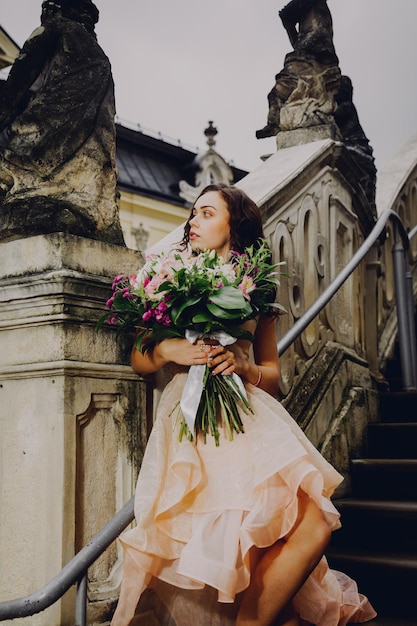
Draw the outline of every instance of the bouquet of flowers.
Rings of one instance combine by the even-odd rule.
[[[230,344],[238,338],[253,340],[253,335],[241,327],[244,322],[283,307],[274,302],[276,288],[279,283],[277,268],[280,264],[270,264],[270,249],[262,239],[258,244],[245,249],[244,253],[231,252],[229,259],[223,260],[214,250],[197,253],[174,251],[168,254],[150,255],[139,272],[131,276],[120,275],[115,277],[112,287],[112,295],[105,305],[109,310],[100,319],[97,328],[106,322],[117,326],[116,338],[122,331],[135,332],[137,349],[144,352],[163,339],[185,337],[192,342],[199,338],[217,339],[222,345]],[[180,439],[185,435],[190,439],[199,432],[212,434],[219,445],[218,417],[222,417],[226,426],[229,438],[233,439],[233,431],[243,432],[243,426],[237,407],[241,406],[245,412],[251,411],[241,379],[234,374],[229,376],[212,375],[208,366],[191,366],[188,383],[198,386],[198,393],[193,389],[192,397],[198,399],[198,406],[190,409],[184,397],[188,394],[185,388],[180,408],[184,416],[180,431]]]

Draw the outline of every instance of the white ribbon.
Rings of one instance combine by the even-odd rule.
[[[203,381],[206,365],[192,365],[189,369],[187,379],[182,394],[180,404],[184,418],[191,433],[194,433],[195,421],[198,408],[203,390]],[[223,331],[218,331],[204,336],[209,339],[213,339],[223,346],[233,344],[237,339]],[[187,329],[185,333],[186,340],[193,344],[201,336],[199,332],[193,330]],[[241,379],[236,373],[232,373],[233,379],[238,386],[244,398],[247,399],[246,391]]]

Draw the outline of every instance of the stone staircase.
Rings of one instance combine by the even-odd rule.
[[[391,362],[387,370],[390,391],[380,392],[380,422],[368,424],[368,457],[352,460],[352,496],[335,500],[335,504],[342,516],[342,528],[334,533],[327,554],[330,566],[345,572],[356,580],[361,591],[368,596],[378,613],[378,618],[370,623],[374,626],[417,626],[417,393],[399,391],[400,387],[396,379],[399,368],[398,362]]]

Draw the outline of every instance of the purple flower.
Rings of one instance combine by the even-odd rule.
[[[158,304],[157,309],[160,312],[165,312],[167,309],[167,305],[165,301],[162,301]]]
[[[124,279],[125,278],[124,275],[117,275],[114,279],[113,281],[112,288],[114,290],[120,281]]]
[[[108,300],[106,303],[106,308],[110,309],[112,306],[116,296],[116,294],[113,294]]]

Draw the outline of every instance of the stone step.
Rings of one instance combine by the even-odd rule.
[[[379,550],[386,545],[386,539],[390,536],[390,550],[409,555],[414,554],[417,558],[417,502],[375,500],[352,498],[334,499],[334,504],[341,514],[342,528],[332,534],[331,547],[336,548],[342,548],[348,551],[352,549]]]
[[[390,422],[388,423],[370,423],[368,426],[368,456],[374,458],[388,458],[395,459],[417,458],[417,422]]]
[[[415,593],[417,578],[417,557],[409,557],[392,553],[377,553],[361,551],[340,552],[330,547],[326,554],[331,568],[342,571],[353,578],[358,584],[359,591],[368,597],[377,612],[382,616],[393,618],[414,619],[416,625]],[[384,545],[389,545],[389,537]]]
[[[380,420],[383,422],[417,422],[417,392],[396,391],[398,392],[382,392],[379,394],[380,400],[379,404]]]
[[[367,458],[365,459],[354,459],[351,464],[352,488],[352,492],[356,497],[363,498],[400,501],[400,500],[413,501],[417,501],[417,459],[375,459]]]
[[[378,614],[378,615],[375,619],[370,621],[366,623],[366,626],[417,626],[416,619],[412,618],[408,619],[402,619],[397,616],[390,617]]]

